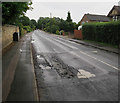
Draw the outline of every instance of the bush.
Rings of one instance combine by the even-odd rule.
[[[60,33],[58,29],[56,32],[57,35],[60,35]]]
[[[30,26],[24,26],[23,29],[24,29],[28,32],[31,32],[32,30]]]
[[[82,26],[82,29],[83,39],[96,41],[99,42],[110,43],[108,44],[118,45],[118,40],[119,42],[118,38],[118,34],[120,34],[120,21],[116,21],[118,22],[106,22],[92,23],[87,23]]]
[[[59,31],[59,27],[55,25],[52,25],[51,28],[51,32],[55,34],[58,29]]]

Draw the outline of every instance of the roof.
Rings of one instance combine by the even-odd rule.
[[[118,15],[120,15],[120,6],[115,6],[115,4],[108,14],[109,17],[110,15],[114,9],[118,12]]]
[[[102,21],[104,22],[107,21],[105,22],[110,21],[110,18],[104,15],[99,15],[89,14],[85,14],[89,20],[94,21]]]

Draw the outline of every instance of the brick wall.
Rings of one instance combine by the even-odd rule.
[[[19,32],[19,27],[12,25],[5,25],[3,26],[2,27],[2,49],[3,49],[9,45],[13,42],[13,35],[15,32]]]
[[[82,30],[74,30],[74,38],[79,39],[83,39],[82,36]]]

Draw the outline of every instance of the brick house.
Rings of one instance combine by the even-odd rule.
[[[120,20],[120,6],[113,6],[113,7],[110,11],[107,16],[113,19],[114,20]]]
[[[83,24],[87,22],[108,22],[112,20],[108,17],[104,15],[100,15],[90,14],[85,14],[82,19],[81,18],[80,24]]]
[[[103,15],[99,15],[91,14],[87,13],[89,14],[84,14],[84,15],[81,20],[80,22],[80,26],[81,25],[88,22],[109,22],[113,20],[120,20],[120,6],[113,6],[113,7],[110,11],[107,16]],[[81,39],[82,39],[82,33],[81,28],[79,25],[78,30],[74,30],[74,38]]]

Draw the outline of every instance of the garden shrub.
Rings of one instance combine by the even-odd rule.
[[[120,21],[116,21],[112,22],[101,22],[91,23],[87,23],[83,24],[82,29],[83,39],[96,41],[99,42],[107,43],[115,45],[118,45],[119,43],[118,44],[119,40],[118,36],[120,33]]]

